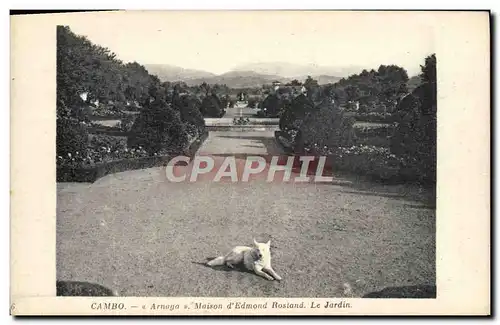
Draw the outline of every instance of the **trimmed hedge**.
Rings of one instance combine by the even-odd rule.
[[[96,164],[92,166],[71,168],[65,167],[57,168],[57,182],[93,182],[100,178],[110,174],[131,170],[155,167],[162,166],[170,161],[170,156],[152,156],[154,157],[149,157],[119,160]]]
[[[389,161],[378,156],[376,154],[372,155],[365,154],[351,155],[338,154],[334,155],[326,155],[326,161],[324,167],[325,171],[329,171],[344,172],[367,177],[373,180],[388,183],[421,182],[421,178],[417,169],[410,167],[404,167],[394,161]],[[282,131],[275,131],[275,137],[277,142],[284,150],[288,154],[293,154],[294,150],[294,143],[289,135]],[[307,154],[314,156],[325,156],[310,149]]]
[[[124,159],[96,164],[91,166],[71,168],[72,167],[59,167],[56,171],[56,176],[57,182],[94,182],[98,179],[107,175],[124,171],[140,169],[164,166],[169,162],[173,155],[165,155],[161,156],[156,156],[128,159]],[[193,156],[208,137],[208,131],[206,131],[196,140],[189,145],[182,154],[189,156]]]

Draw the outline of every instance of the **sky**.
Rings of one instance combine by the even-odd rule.
[[[237,66],[257,62],[284,62],[305,65],[312,64],[331,67],[361,66],[375,69],[382,64],[394,64],[404,67],[410,75],[418,74],[426,56],[434,52],[433,29],[435,22],[423,13],[411,12],[338,12],[318,11],[300,12],[296,11],[272,12],[201,11],[195,12],[137,11],[67,15],[61,20],[77,34],[86,36],[94,43],[107,47],[125,62],[136,61],[142,64],[167,64],[219,74],[229,71]]]

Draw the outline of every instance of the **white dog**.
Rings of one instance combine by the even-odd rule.
[[[254,247],[242,246],[235,246],[227,255],[218,257],[208,262],[207,265],[211,266],[222,265],[226,265],[231,268],[232,268],[237,264],[243,263],[246,269],[254,272],[258,275],[270,280],[274,280],[275,279],[279,281],[283,279],[273,270],[271,265],[270,242],[264,243],[258,243],[254,238]]]

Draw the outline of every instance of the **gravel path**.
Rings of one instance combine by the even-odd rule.
[[[333,184],[268,184],[263,181],[229,184],[204,181],[193,183],[168,183],[163,168],[152,168],[108,175],[92,184],[58,183],[57,226],[57,279],[95,282],[116,290],[123,296],[264,296],[287,297],[329,297],[358,296],[391,286],[435,284],[435,210],[424,201],[430,193],[406,186],[381,186],[346,177],[336,179]],[[272,240],[273,267],[285,279],[281,282],[271,282],[250,273],[209,268],[199,264],[208,258],[222,254],[235,245],[250,245],[253,237],[261,241]],[[271,154],[279,152],[271,132],[211,132],[200,152]]]

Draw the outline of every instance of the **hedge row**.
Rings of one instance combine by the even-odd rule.
[[[420,181],[420,176],[418,170],[410,167],[404,167],[404,164],[399,164],[395,162],[398,158],[394,156],[390,160],[386,158],[378,153],[370,153],[351,155],[342,154],[330,155],[324,155],[317,153],[310,149],[307,155],[320,156],[326,156],[325,171],[329,170],[337,172],[345,172],[368,177],[374,180],[381,181],[385,183],[401,183],[411,181]],[[294,154],[294,145],[293,141],[287,133],[282,131],[275,131],[275,137],[277,142],[284,150],[288,154]]]
[[[93,182],[102,177],[111,174],[125,171],[164,166],[169,162],[173,155],[165,155],[163,156],[156,156],[128,159],[124,159],[102,163],[100,163],[87,167],[78,167],[74,168],[68,167],[59,167],[56,172],[57,182]],[[208,137],[208,131],[206,131],[185,150],[182,154],[189,156],[193,156]]]

